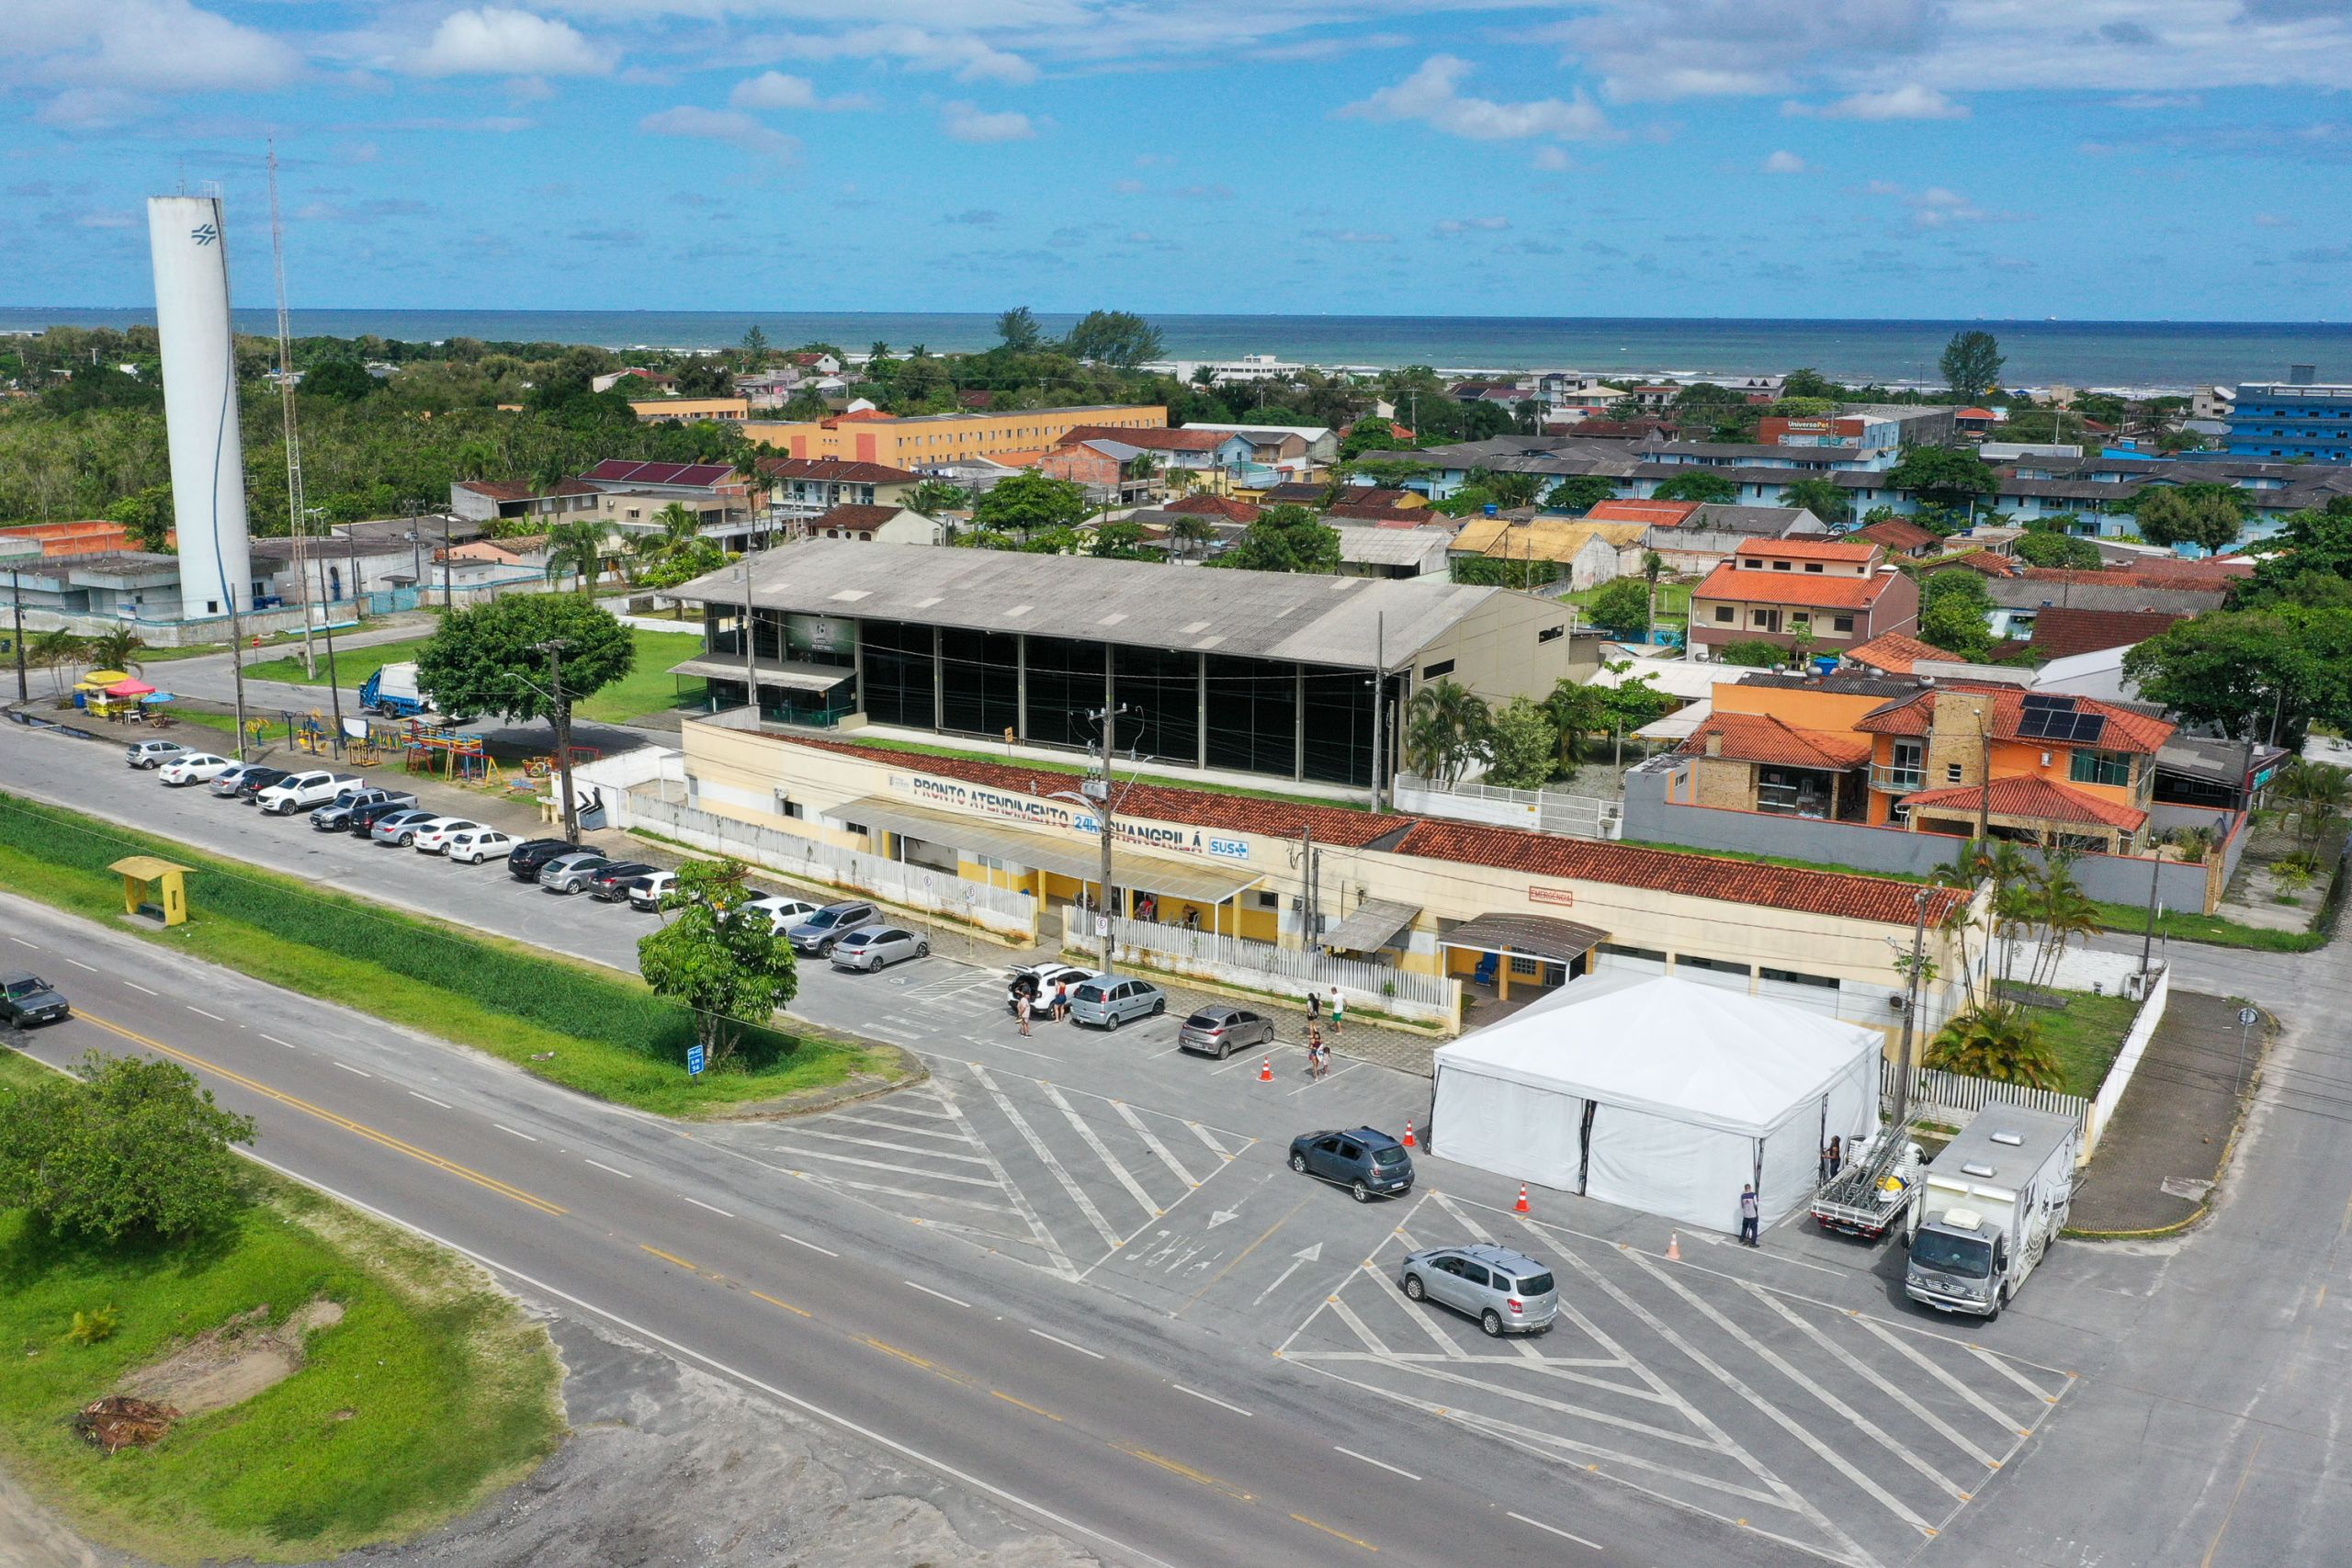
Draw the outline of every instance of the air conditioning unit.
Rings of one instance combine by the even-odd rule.
[[[1289,901],[1289,908],[1294,912],[1303,912],[1305,908],[1305,903],[1303,896],[1293,896]]]
[[[1888,997],[1888,1004],[1891,1011],[1899,1013],[1905,1012],[1909,1000],[1905,995],[1899,993]]]

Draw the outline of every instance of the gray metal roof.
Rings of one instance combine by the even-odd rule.
[[[1804,508],[1710,502],[1701,506],[1687,526],[1777,538],[1801,535],[1819,535],[1828,531],[1821,520]]]
[[[1989,600],[1995,606],[2015,610],[2038,610],[2048,606],[2106,611],[2155,611],[2191,615],[2220,607],[2228,595],[2222,591],[2161,589],[2119,584],[2087,584],[2023,578],[1987,578],[1984,582]]]
[[[1342,561],[1357,565],[1413,566],[1426,562],[1433,555],[1442,558],[1453,539],[1451,530],[1439,527],[1396,528],[1366,525],[1349,525],[1334,522],[1326,524],[1340,535]]]
[[[755,554],[751,559],[752,600],[760,608],[781,612],[879,619],[1332,665],[1371,667],[1376,660],[1376,626],[1386,660],[1396,663],[1441,637],[1474,609],[1507,590],[1455,584],[1435,578],[1402,580],[1261,572],[995,550],[813,539]],[[742,567],[734,564],[677,588],[674,596],[692,603],[741,604]]]

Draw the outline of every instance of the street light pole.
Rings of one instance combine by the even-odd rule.
[[[561,678],[561,656],[570,645],[569,639],[556,637],[536,645],[534,650],[545,653],[548,660],[551,689],[548,694],[556,735],[557,762],[560,779],[560,798],[565,840],[571,842],[579,841],[571,772],[569,708],[563,695]]]
[[[329,567],[322,549],[318,559],[319,592],[321,609],[321,627],[325,648],[333,717],[334,728],[333,740],[335,755],[341,756],[345,744],[335,654],[332,628],[332,604],[327,595]],[[306,509],[311,515],[324,517],[322,509]],[[307,627],[307,607],[304,620]]]
[[[15,667],[20,704],[29,701],[22,615],[20,575],[13,566],[10,570],[14,630],[13,641]]]

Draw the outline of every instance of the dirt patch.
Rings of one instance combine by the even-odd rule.
[[[129,1446],[150,1446],[162,1438],[182,1413],[173,1406],[114,1393],[94,1402],[77,1413],[73,1424],[77,1434],[109,1456]]]
[[[293,1374],[303,1366],[308,1335],[340,1323],[344,1314],[341,1304],[322,1298],[305,1304],[275,1326],[268,1323],[269,1307],[260,1305],[196,1337],[171,1355],[125,1376],[116,1393],[138,1401],[174,1407],[183,1419],[241,1404]]]

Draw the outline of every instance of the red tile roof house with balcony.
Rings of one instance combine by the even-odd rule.
[[[1789,648],[1804,634],[1821,653],[1838,653],[1888,633],[1915,629],[1918,612],[1917,582],[1889,563],[1881,548],[1862,541],[1795,539],[1745,542],[1692,592],[1689,633],[1692,644],[1710,650],[1734,642],[1763,640]]]

